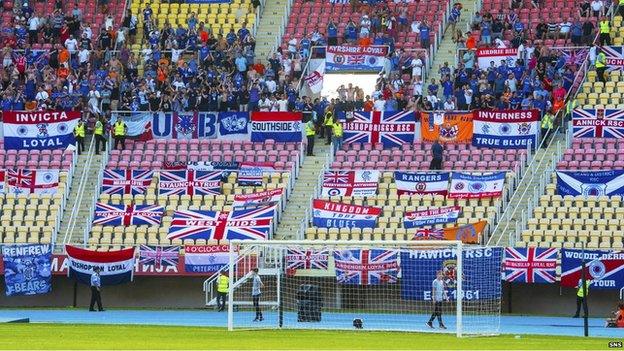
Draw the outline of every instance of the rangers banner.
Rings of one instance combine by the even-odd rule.
[[[244,240],[264,240],[268,238],[272,228],[272,221],[275,215],[275,206],[265,206],[263,207],[248,209],[235,209],[231,212],[223,211],[197,211],[185,210],[175,211],[173,217],[167,238],[168,240],[182,239],[229,240],[237,239]]]
[[[291,276],[296,274],[297,270],[308,270],[312,269],[323,270],[328,270],[329,250],[325,249],[306,249],[296,248],[294,249],[288,249],[285,256],[286,262],[286,273]]]
[[[184,259],[185,271],[193,273],[199,273],[216,272],[229,264],[229,245],[186,245],[185,250]]]
[[[326,72],[335,72],[356,71],[360,72],[364,71],[377,72],[383,70],[385,57],[388,55],[388,46],[350,46],[346,45],[344,46],[327,46],[326,53],[325,68]]]
[[[311,92],[314,94],[319,94],[322,90],[323,84],[323,80],[325,69],[325,62],[321,62],[321,63],[318,67],[303,78],[306,83],[309,87]]]
[[[353,250],[340,250],[334,251],[334,256],[336,276],[337,282],[342,284],[363,285],[377,285],[397,282],[397,275],[399,270],[398,255],[398,250],[374,249],[355,249]]]
[[[89,250],[76,247],[69,245],[64,245],[69,261],[68,277],[73,278],[86,285],[90,285],[90,278],[92,273],[94,273],[94,267],[99,267],[100,269],[101,285],[115,285],[132,281],[135,262],[135,248],[131,248],[115,251],[110,251],[106,252]]]
[[[222,112],[218,114],[219,118],[219,133],[220,139],[247,139],[249,132],[249,112]]]
[[[357,171],[325,171],[324,173],[322,187],[322,197],[335,196],[367,196],[376,195],[381,171],[359,170]]]
[[[117,194],[122,195],[131,194],[129,195],[145,194],[147,188],[151,185],[153,174],[153,170],[112,169],[105,169],[103,174],[102,183],[102,193],[107,194]]]
[[[472,142],[473,146],[503,149],[526,149],[530,142],[533,149],[537,144],[537,137],[539,128],[540,110],[532,109],[534,110],[499,110],[493,111],[475,110],[473,117],[473,130],[474,132]]]
[[[432,142],[437,140],[443,143],[471,143],[473,136],[473,116],[472,112],[459,112],[436,111],[432,112],[421,112],[421,139],[426,142]]]
[[[559,248],[540,248],[534,247],[520,248],[506,247],[505,252],[504,268],[505,270],[505,280],[509,282],[534,283],[554,283],[556,279],[557,258],[559,253]]]
[[[473,198],[496,197],[501,197],[504,185],[506,172],[494,172],[489,174],[477,175],[459,172],[451,172],[451,183],[448,197],[453,198],[468,199]]]
[[[624,46],[601,46],[600,49],[606,56],[606,63],[607,71],[622,70],[624,66]]]
[[[450,248],[435,250],[401,250],[401,294],[403,299],[432,301],[431,283],[436,277],[438,272],[442,271],[444,275],[444,286],[450,301],[457,300],[456,286],[457,282],[457,261],[456,250]],[[464,247],[462,251],[463,275],[462,283],[463,299],[467,301],[501,299],[501,269],[503,257],[503,249],[499,247],[490,247],[476,248]]]
[[[4,142],[4,149],[24,149],[28,150],[33,149],[41,150],[50,149],[64,149],[75,143],[74,129],[81,117],[81,111],[3,111],[2,115]]]
[[[556,171],[557,177],[557,194],[563,196],[567,195],[600,196],[624,195],[624,170],[609,170],[607,171]]]
[[[624,110],[616,109],[580,109],[576,108],[572,113],[573,138],[624,138]]]
[[[264,173],[271,173],[275,172],[275,167],[274,163],[270,162],[242,162],[237,177],[238,184],[242,186],[261,186],[263,182]]]
[[[59,170],[6,170],[6,183],[8,186],[8,193],[19,194],[54,194],[57,192],[59,184]]]
[[[481,49],[477,49],[476,56],[477,56],[478,66],[484,69],[490,66],[493,61],[496,67],[500,66],[501,64],[505,64],[509,67],[515,67],[517,58],[517,48],[485,48]]]
[[[330,228],[374,228],[381,213],[381,208],[366,206],[351,205],[315,199],[313,202],[313,224],[315,227]]]
[[[151,125],[152,137],[156,139],[213,139],[217,137],[217,112],[198,112],[178,113],[160,112],[153,114]],[[147,128],[149,129],[149,123]]]
[[[448,185],[450,172],[415,172],[417,173],[394,171],[394,177],[398,195],[417,195],[429,194],[446,196],[448,192]]]
[[[46,244],[4,244],[2,247],[2,257],[4,268],[4,274],[5,290],[6,296],[30,295],[43,294],[51,292],[51,278],[52,274],[51,267],[52,254],[50,245]]]
[[[457,206],[451,206],[434,209],[430,209],[420,211],[404,212],[403,224],[404,228],[411,228],[456,222],[461,211],[461,207]]]
[[[302,142],[302,114],[299,112],[251,112],[251,141],[256,142],[263,142],[270,139],[279,142]]]
[[[561,286],[568,287],[577,287],[582,277],[582,261],[585,260],[586,267],[585,272],[586,280],[591,281],[591,289],[614,289],[618,290],[624,287],[624,252],[620,251],[583,250],[567,249],[561,249]]]
[[[279,203],[283,195],[283,188],[279,188],[248,194],[234,194],[234,201],[232,205],[234,208],[241,207],[262,206]]]
[[[145,266],[168,267],[177,267],[179,260],[179,254],[180,246],[162,246],[140,245],[139,250],[139,264]]]
[[[458,240],[468,244],[475,244],[479,243],[479,239],[487,224],[486,219],[478,222],[470,224],[448,228],[422,229],[418,229],[414,235],[413,240]]]
[[[192,169],[198,171],[231,170],[236,170],[240,168],[241,164],[240,162],[231,161],[189,161],[185,162],[181,161],[164,161],[162,167],[166,170],[179,170]]]
[[[160,225],[164,210],[164,206],[148,205],[126,205],[122,204],[118,205],[100,203],[96,203],[95,215],[93,225],[112,226],[147,225]]]
[[[382,143],[385,148],[399,147],[403,144],[410,144],[414,142],[416,126],[415,115],[414,111],[388,112],[373,111],[369,112],[359,112],[347,113],[338,116],[344,121],[343,126],[344,130],[343,141],[346,144],[359,143]]]
[[[186,170],[170,171],[161,171],[159,174],[159,182],[158,187],[159,191],[159,195],[212,195],[221,193],[222,171],[198,171],[191,169]]]

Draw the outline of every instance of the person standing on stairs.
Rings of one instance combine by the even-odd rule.
[[[333,123],[332,127],[333,131],[333,136],[332,140],[333,142],[334,154],[336,154],[336,152],[342,148],[343,136],[343,128],[342,124],[335,115],[333,118]]]
[[[104,135],[105,131],[105,128],[106,124],[104,118],[101,116],[99,116],[95,124],[94,132],[96,151],[96,155],[100,155],[100,149],[103,153],[106,149],[106,139]],[[100,143],[101,144],[101,150],[100,148]]]
[[[542,118],[541,123],[542,144],[542,148],[546,148],[548,144],[547,140],[550,135],[553,128],[554,120],[554,115],[553,115],[551,110],[548,110],[544,115]]]
[[[450,26],[452,35],[454,34],[456,29],[456,25],[460,18],[462,6],[460,3],[455,3],[452,8],[450,12],[449,19],[448,17],[449,25],[445,30],[444,34],[445,34],[447,30]]]
[[[334,116],[333,111],[328,108],[325,113],[324,118],[324,123],[323,123],[325,131],[326,139],[325,145],[330,145],[330,144],[332,140],[333,130],[334,120]]]
[[[85,134],[85,126],[84,122],[81,118],[78,123],[74,129],[74,135],[75,135],[77,151],[79,155],[83,152],[84,152],[85,146],[84,142]]]
[[[312,118],[310,118],[306,123],[305,127],[305,131],[307,139],[307,151],[306,155],[309,156],[314,156],[313,152],[314,148],[315,134],[316,134],[314,122]]]

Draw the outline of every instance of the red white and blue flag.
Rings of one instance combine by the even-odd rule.
[[[396,171],[394,174],[395,181],[398,195],[412,195],[416,194],[420,195],[424,194],[441,195],[446,196],[448,192],[448,185],[450,172],[404,172]]]
[[[398,250],[374,249],[355,249],[351,250],[344,250],[334,251],[335,266],[337,282],[343,284],[366,285],[377,285],[397,282],[397,275],[399,271],[398,254]]]
[[[356,171],[325,171],[323,176],[322,191],[322,197],[335,196],[369,196],[376,195],[380,176],[380,171],[362,170]]]
[[[574,287],[578,286],[581,279],[583,271],[582,266],[582,261],[585,260],[585,276],[587,281],[591,281],[591,288],[596,289],[610,289],[619,290],[624,287],[624,251],[587,250],[573,249],[561,249],[561,286],[568,287]]]
[[[197,211],[185,210],[175,211],[171,224],[167,238],[171,240],[178,239],[234,240],[232,239],[249,240],[263,240],[268,239],[272,226],[276,206],[266,206],[264,207],[248,209],[236,209],[230,212],[226,211]]]
[[[8,193],[19,194],[54,194],[57,192],[59,184],[59,170],[26,170],[22,169],[18,170],[10,169],[6,171],[6,184],[8,188]]]
[[[135,248],[103,252],[84,249],[69,245],[65,245],[69,263],[68,277],[73,278],[86,285],[90,285],[90,277],[94,272],[94,267],[100,267],[100,273],[101,283],[103,286],[120,284],[132,281],[135,262]]]
[[[96,203],[95,215],[93,225],[112,226],[147,225],[160,225],[164,210],[164,206],[148,205],[126,205],[122,204],[118,205],[100,203]]]
[[[386,112],[375,111],[367,112],[358,111],[343,116],[344,123],[343,124],[344,130],[343,141],[345,144],[358,143],[382,143],[384,148],[401,147],[402,144],[410,144],[414,142],[416,125],[415,115],[414,111]]]
[[[160,171],[159,176],[159,195],[208,195],[221,193],[222,175],[222,171],[198,171],[191,169],[186,170],[166,171]]]
[[[475,174],[459,172],[451,172],[451,182],[448,197],[453,198],[468,199],[473,198],[496,197],[502,196],[506,172],[491,172],[483,174]]]
[[[234,195],[234,200],[232,206],[235,208],[241,207],[262,206],[270,204],[274,204],[279,203],[282,198],[283,194],[283,188],[279,188],[275,189],[270,189],[265,191],[257,192],[249,194],[238,194]]]
[[[332,228],[374,228],[381,213],[381,208],[366,206],[353,205],[314,199],[313,202],[313,224],[315,227]]]
[[[179,259],[179,254],[180,246],[162,246],[140,245],[139,252],[139,263],[144,266],[168,267],[170,266],[177,267]]]
[[[456,222],[462,209],[460,206],[449,206],[445,207],[417,211],[404,212],[403,224],[405,228],[411,228]]]
[[[275,171],[274,163],[270,162],[257,163],[247,162],[243,162],[238,172],[237,180],[239,185],[244,186],[258,186],[262,185],[264,173],[266,172],[271,173]]]
[[[511,282],[536,283],[555,283],[556,277],[557,257],[560,249],[555,248],[540,248],[534,247],[520,248],[506,247],[505,252],[504,268],[505,270],[505,280]]]
[[[308,270],[313,269],[324,270],[328,270],[329,250],[325,249],[307,249],[295,248],[293,249],[288,249],[286,255],[286,270],[288,275],[294,275],[296,271],[301,269]]]
[[[141,194],[145,194],[147,188],[151,185],[153,174],[153,170],[111,169],[105,169],[103,174],[102,183],[102,193],[107,194],[118,194],[122,195],[129,194],[134,195]]]
[[[605,54],[606,58],[606,67],[607,71],[620,70],[624,69],[624,47],[620,46],[601,46],[601,51]]]
[[[573,138],[624,138],[624,110],[620,109],[577,109],[573,110],[572,116]]]

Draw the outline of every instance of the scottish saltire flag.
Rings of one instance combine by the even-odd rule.
[[[95,215],[93,225],[112,226],[147,225],[160,225],[164,210],[164,206],[148,205],[123,205],[125,204],[116,205],[112,204],[96,203]]]
[[[374,228],[381,213],[381,208],[366,206],[351,205],[315,199],[313,202],[313,225],[317,227],[330,228]]]
[[[288,249],[286,253],[286,270],[288,275],[294,275],[296,271],[302,269],[307,270],[311,269],[328,270],[329,250],[325,249],[307,249],[296,248],[292,249]]]
[[[68,273],[68,277],[73,278],[86,285],[90,285],[90,277],[94,272],[94,268],[98,266],[101,270],[100,273],[101,283],[103,286],[120,284],[132,281],[135,262],[135,247],[131,248],[114,251],[110,251],[104,252],[84,249],[65,244],[65,248],[68,258],[69,264]]]
[[[139,250],[139,263],[144,266],[155,266],[160,267],[177,266],[179,258],[179,246],[160,246],[144,245],[140,245]]]
[[[185,210],[175,211],[171,224],[167,238],[171,240],[178,239],[234,240],[232,239],[249,240],[264,240],[268,238],[272,228],[272,222],[275,215],[275,206],[266,206],[262,207],[249,209],[236,209],[230,212],[224,211],[197,211]]]
[[[4,149],[35,149],[39,150],[52,149],[65,149],[71,144],[75,144],[75,137],[73,133],[74,129],[81,117],[81,111],[3,111]]]
[[[605,54],[606,58],[606,66],[608,71],[621,70],[624,68],[624,51],[623,53],[624,47],[622,46],[601,46],[600,49]]]
[[[624,287],[624,251],[618,251],[588,250],[572,249],[561,249],[561,286],[568,287],[576,287],[582,278],[582,261],[585,260],[586,264],[585,272],[586,280],[591,281],[591,289],[613,289],[618,290]]]
[[[197,273],[216,272],[229,264],[229,245],[186,245],[185,247],[184,264],[186,272]]]
[[[560,249],[555,248],[540,248],[534,247],[520,248],[506,247],[505,252],[504,266],[505,272],[505,280],[511,282],[534,283],[555,283],[556,277],[557,257]]]
[[[534,148],[537,144],[537,138],[539,127],[540,110],[535,109],[531,110],[497,110],[493,111],[479,110],[473,111],[473,133],[472,146],[501,149],[525,149],[530,145]]]
[[[573,138],[624,138],[624,110],[620,109],[582,109],[576,108],[572,113]]]
[[[59,184],[59,170],[15,170],[11,169],[6,171],[6,184],[8,187],[8,193],[21,194],[54,194],[57,192]]]
[[[493,172],[489,174],[478,175],[459,172],[451,172],[451,183],[448,195],[449,198],[473,198],[496,197],[501,197],[504,185],[506,172]]]
[[[262,206],[270,204],[274,204],[279,203],[283,195],[283,188],[279,188],[277,189],[271,189],[259,192],[248,194],[234,194],[234,200],[232,206],[235,208],[239,207]]]
[[[334,251],[334,256],[336,276],[337,282],[342,284],[363,285],[375,285],[393,283],[397,283],[397,275],[399,270],[398,255],[398,250],[374,249],[355,249],[351,250],[342,250]]]
[[[608,170],[606,171],[556,171],[557,177],[557,194],[563,196],[567,195],[602,196],[624,195],[624,170]]]
[[[404,212],[403,224],[404,228],[411,228],[456,222],[461,211],[461,207],[457,206],[447,206],[449,207],[444,207],[419,211]]]
[[[323,176],[322,191],[322,197],[335,196],[369,196],[376,195],[380,176],[380,171],[362,170],[356,171],[325,171]]]
[[[222,171],[198,171],[191,169],[186,170],[164,171],[160,171],[159,176],[159,195],[208,195],[221,193],[222,175]]]
[[[299,112],[251,112],[251,141],[256,142],[263,142],[270,139],[279,142],[301,142],[303,138],[302,129],[302,114]]]
[[[406,172],[394,171],[394,177],[398,195],[404,195],[402,194],[412,195],[416,194],[420,195],[424,194],[441,195],[446,196],[448,192],[448,185],[450,172]]]
[[[105,169],[103,174],[102,183],[102,193],[107,194],[118,194],[122,195],[129,194],[134,195],[141,194],[145,194],[146,190],[151,184],[154,171],[150,170],[113,169]]]
[[[402,144],[409,144],[414,142],[416,126],[415,115],[414,111],[386,112],[375,111],[367,112],[358,111],[340,116],[343,121],[344,132],[343,139],[343,143],[347,144],[356,143],[382,143],[384,148],[401,147]]]
[[[238,138],[242,139],[247,137],[249,133],[249,112],[219,112],[219,136],[222,137],[233,138],[238,139]]]
[[[47,293],[51,291],[51,281],[52,271],[51,267],[52,255],[51,246],[47,244],[3,244],[1,249],[4,268],[4,279],[6,296],[30,295],[43,294]]]

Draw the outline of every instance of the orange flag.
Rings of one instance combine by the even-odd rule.
[[[479,243],[479,239],[487,224],[487,220],[483,220],[476,223],[454,227],[441,229],[421,229],[417,231],[412,240],[460,240],[464,243],[469,244],[475,244]]]

